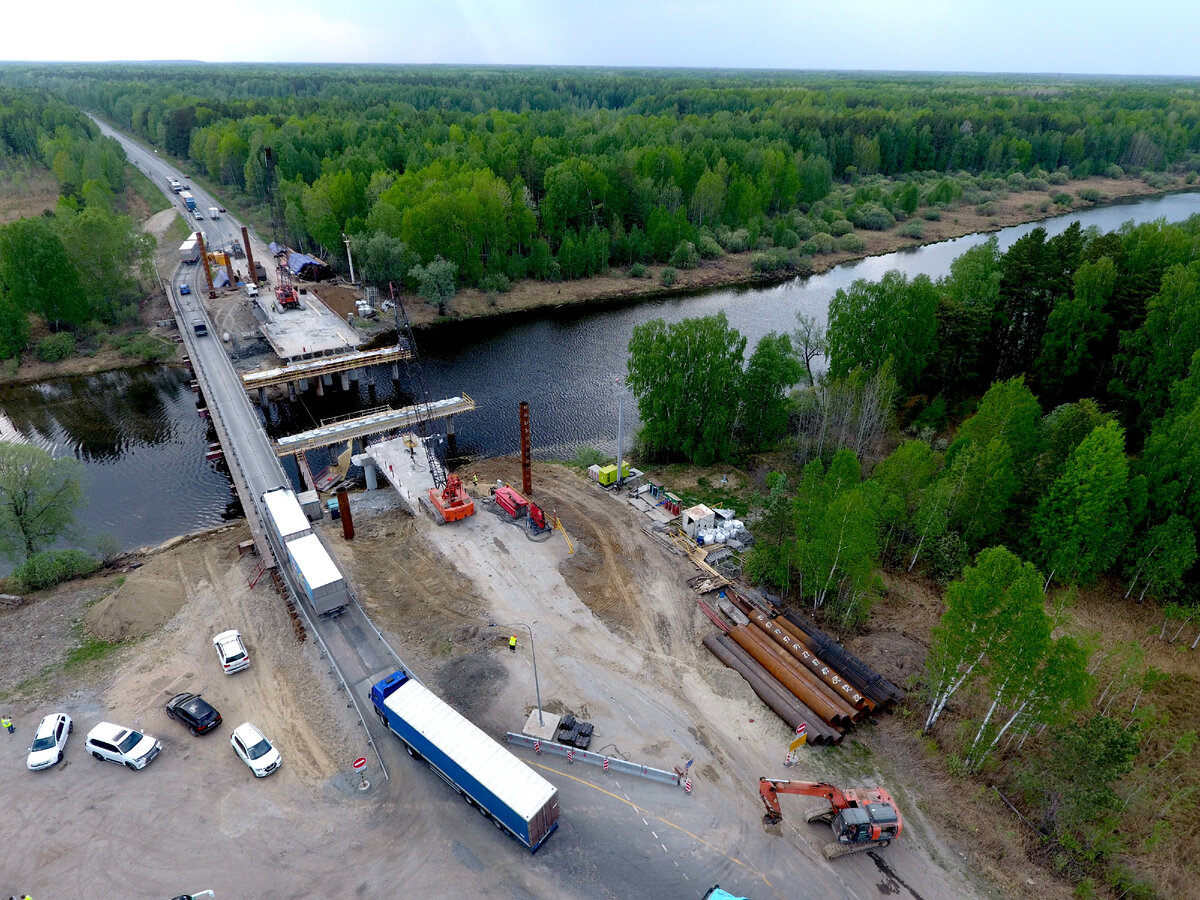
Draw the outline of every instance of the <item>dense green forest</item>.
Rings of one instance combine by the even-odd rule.
[[[149,266],[153,242],[140,232],[139,222],[123,212],[127,187],[125,153],[116,141],[102,137],[89,119],[76,109],[42,91],[0,88],[0,171],[28,174],[33,166],[49,169],[57,182],[60,196],[55,209],[41,216],[19,219],[0,227],[0,359],[14,358],[28,347],[33,314],[54,332],[38,342],[38,356],[50,362],[75,353],[77,342],[105,334],[113,325],[135,320],[142,291],[138,280]],[[155,356],[170,349],[159,342],[143,348]]]
[[[412,268],[442,259],[454,266],[457,283],[501,292],[518,278],[571,279],[655,261],[682,268],[728,251],[754,250],[759,271],[806,271],[815,254],[863,248],[856,231],[900,229],[919,239],[922,222],[964,203],[983,209],[1010,190],[1045,190],[1045,208],[1063,209],[1088,199],[1060,191],[1067,178],[1099,174],[1157,179],[1192,172],[1200,159],[1200,94],[1195,82],[1179,81],[648,70],[152,65],[11,65],[0,68],[0,82],[48,89],[185,161],[233,196],[267,211],[267,146],[274,158],[276,217],[285,239],[343,264],[343,233],[353,237],[357,262],[371,280],[418,282]]]
[[[744,362],[745,340],[721,315],[669,325],[657,320],[636,328],[630,344],[629,381],[645,423],[640,439],[643,454],[707,464],[777,446],[790,464],[769,475],[745,568],[746,575],[841,628],[861,624],[884,593],[880,570],[922,574],[946,586],[944,617],[932,637],[926,672],[911,685],[925,700],[924,727],[958,774],[984,777],[1014,799],[1043,838],[1045,856],[1060,871],[1084,883],[1106,882],[1124,896],[1178,896],[1187,868],[1146,864],[1168,838],[1179,846],[1200,847],[1195,817],[1195,704],[1173,705],[1172,695],[1193,689],[1147,664],[1145,641],[1181,641],[1180,652],[1200,646],[1200,577],[1196,538],[1200,517],[1200,216],[1179,224],[1147,223],[1104,234],[1074,225],[1052,238],[1038,227],[1001,253],[995,238],[962,254],[938,282],[893,271],[835,292],[825,333],[802,316],[794,335],[767,334]],[[1119,642],[1072,626],[1071,603],[1078,592],[1099,585],[1131,605],[1158,601],[1142,641]],[[828,372],[814,379],[806,364],[827,353]],[[1158,767],[1173,757],[1169,784]]]

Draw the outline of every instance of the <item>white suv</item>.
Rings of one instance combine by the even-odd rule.
[[[153,737],[125,727],[105,722],[101,722],[89,732],[85,745],[86,749],[98,760],[114,762],[135,770],[143,768],[159,754],[162,748],[161,742]]]
[[[239,631],[229,630],[216,635],[213,639],[213,644],[216,650],[225,674],[230,674],[249,667],[250,661]]]
[[[231,737],[231,744],[237,754],[251,769],[256,777],[265,777],[278,769],[282,761],[280,753],[262,733],[258,728],[248,721],[237,727]]]

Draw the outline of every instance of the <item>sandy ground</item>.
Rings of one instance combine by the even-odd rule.
[[[0,764],[7,773],[14,837],[0,852],[0,892],[26,890],[38,897],[112,895],[121,878],[135,879],[152,896],[238,884],[248,896],[385,896],[395,829],[404,825],[412,882],[441,897],[456,883],[467,896],[579,896],[555,871],[578,865],[582,876],[616,862],[591,849],[583,856],[571,829],[610,827],[578,819],[589,807],[572,790],[613,803],[586,784],[592,773],[546,773],[566,792],[565,828],[529,865],[511,844],[486,833],[463,845],[476,822],[450,803],[438,782],[355,797],[347,764],[363,748],[361,732],[312,640],[299,644],[281,600],[264,581],[248,589],[253,560],[237,555],[246,530],[239,525],[147,557],[141,567],[92,580],[0,614],[0,664],[5,712],[15,715],[19,734],[0,741]],[[517,628],[520,653],[507,652],[508,629],[487,623],[527,622],[535,635],[543,707],[549,712],[570,711],[597,724],[592,749],[667,769],[695,756],[693,799],[642,783],[627,787],[647,823],[672,823],[684,867],[723,859],[751,897],[796,897],[787,886],[802,871],[818,896],[864,897],[879,892],[934,898],[998,896],[974,877],[963,853],[927,822],[918,784],[875,765],[881,754],[863,750],[813,752],[789,777],[888,782],[906,808],[907,836],[876,863],[864,855],[830,866],[817,856],[825,835],[798,821],[781,839],[763,834],[755,785],[759,774],[779,775],[788,729],[698,643],[708,628],[684,582],[691,565],[642,535],[640,514],[571,470],[536,464],[534,498],[561,517],[574,545],[572,556],[561,534],[538,544],[482,507],[474,518],[450,528],[405,516],[383,492],[355,496],[357,536],[345,543],[335,522],[320,527],[354,582],[359,598],[411,667],[434,689],[492,735],[518,729],[536,704],[525,630]],[[100,719],[140,726],[164,741],[164,753],[145,770],[133,774],[86,757],[82,737]],[[67,710],[78,723],[64,766],[32,774],[22,768],[30,730],[51,709]],[[251,719],[283,749],[284,765],[278,774],[257,783],[227,745],[229,728]],[[214,734],[194,739],[162,712],[163,702],[180,690],[200,691],[222,712],[226,724]],[[77,639],[80,615],[106,636],[145,634],[99,661],[63,670],[60,654]],[[243,631],[254,664],[231,677],[221,674],[209,639],[229,626]],[[457,838],[415,830],[406,807],[421,804],[419,790],[430,791],[436,815],[467,831]],[[515,461],[481,462],[480,486],[500,477],[520,483]],[[335,877],[334,860],[355,859],[359,889]],[[497,871],[520,888],[493,892]],[[154,829],[153,847],[142,850],[145,827]],[[644,827],[634,820],[620,832],[622,839]],[[37,653],[21,647],[37,634]],[[658,826],[664,850],[673,841]]]

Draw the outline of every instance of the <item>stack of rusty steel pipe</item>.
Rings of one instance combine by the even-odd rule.
[[[840,744],[843,739],[843,730],[826,724],[817,714],[784,688],[770,673],[728,635],[713,631],[703,638],[703,643],[721,662],[741,675],[761,699],[794,730],[804,723],[809,743],[817,746]]]
[[[819,744],[840,744],[845,730],[875,711],[886,710],[903,699],[904,693],[794,612],[775,617],[729,588],[727,597],[720,597],[720,610],[733,621],[732,611],[740,612],[733,624],[726,623],[716,611],[700,600],[702,609],[722,629],[705,637],[702,643],[727,665],[742,674],[758,695],[793,728],[803,721],[807,725],[810,743]]]
[[[790,610],[773,620],[790,632],[810,650],[824,659],[844,677],[855,683],[868,698],[882,711],[902,702],[906,693],[887,679],[876,673],[865,663],[849,652],[796,611]]]

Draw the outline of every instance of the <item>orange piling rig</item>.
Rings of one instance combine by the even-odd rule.
[[[429,500],[442,519],[447,523],[460,521],[474,514],[475,510],[474,503],[458,475],[450,474],[447,479],[446,486],[440,490],[435,487],[428,491]]]

